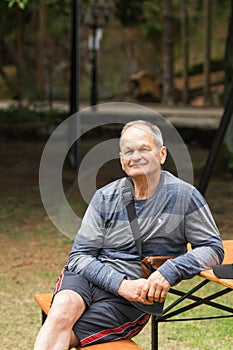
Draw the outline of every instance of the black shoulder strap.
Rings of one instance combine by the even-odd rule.
[[[126,178],[125,183],[122,189],[122,193],[124,201],[125,206],[127,211],[128,217],[135,242],[139,256],[142,258],[142,254],[141,243],[139,227],[136,213],[133,201],[133,195],[132,184],[128,178]]]

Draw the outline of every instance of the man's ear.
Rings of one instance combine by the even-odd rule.
[[[162,146],[160,150],[160,163],[162,166],[165,162],[167,157],[167,150],[166,146]]]

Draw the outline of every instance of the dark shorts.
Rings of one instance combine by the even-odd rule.
[[[125,299],[102,290],[86,280],[85,278],[77,274],[64,269],[61,274],[58,280],[54,291],[54,295],[62,290],[71,290],[77,292],[84,300],[87,306],[86,310],[78,321],[74,324],[73,329],[74,332],[79,339],[82,346],[131,338],[140,332],[149,320],[149,315],[136,308],[129,302]]]

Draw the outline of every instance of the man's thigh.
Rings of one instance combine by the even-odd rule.
[[[116,296],[101,289],[89,282],[82,276],[64,269],[61,274],[58,280],[54,291],[54,295],[63,290],[72,290],[79,294],[85,302],[86,306],[86,310],[73,326],[73,330],[83,346],[110,341],[131,338],[141,331],[141,330],[149,320],[149,315],[134,307],[132,304],[122,297]]]
[[[88,306],[92,303],[91,288],[91,284],[83,277],[82,276],[70,271],[68,271],[64,268],[61,273],[58,279],[54,290],[53,297],[59,292],[63,291],[64,290],[71,290],[75,292],[80,295],[85,302],[87,307]]]
[[[79,339],[82,347],[83,346],[131,338],[138,333],[139,333],[149,320],[149,315],[142,312],[138,309],[134,307],[125,299],[102,290],[95,286],[92,286],[92,303],[85,311],[78,321],[74,324],[73,331]]]

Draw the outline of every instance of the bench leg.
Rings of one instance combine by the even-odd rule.
[[[43,325],[47,317],[47,315],[42,309],[42,325]]]
[[[151,346],[151,350],[158,350],[158,326],[159,322],[156,320],[155,316],[152,316],[151,325],[152,329],[151,330],[151,335],[152,337],[151,342],[152,342]]]

